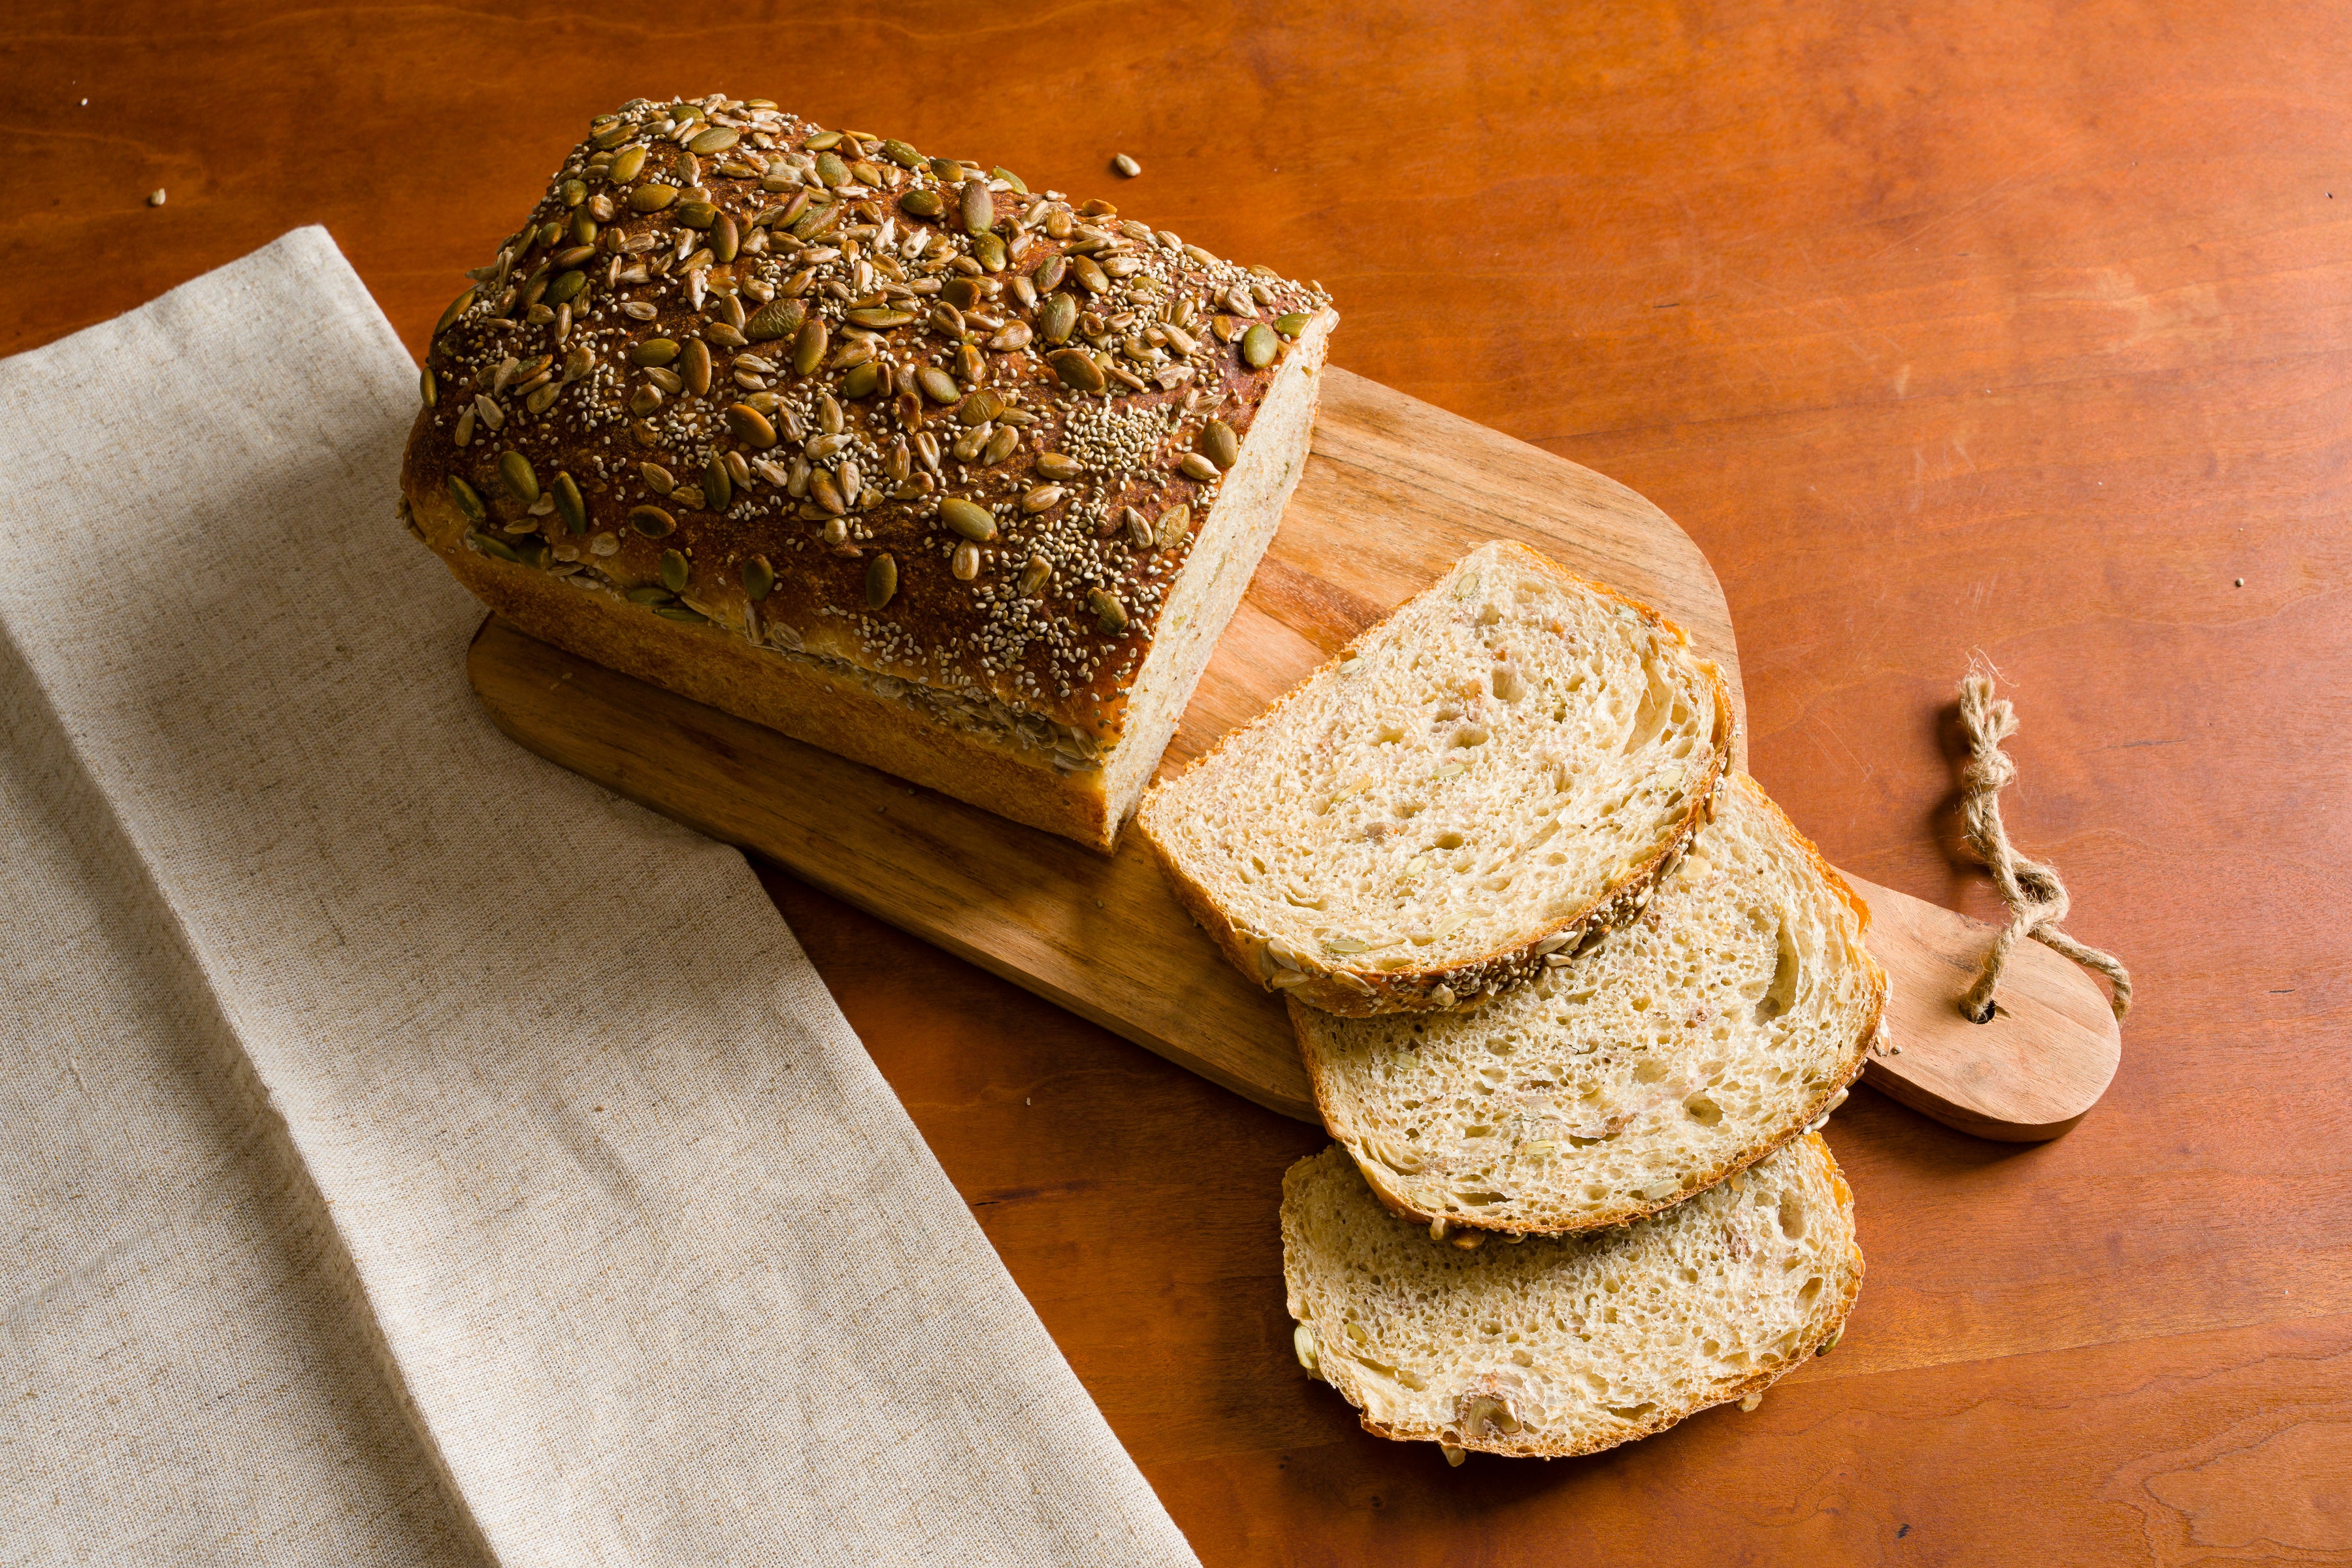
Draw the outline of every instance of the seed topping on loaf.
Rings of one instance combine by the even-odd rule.
[[[1300,335],[1322,324],[1328,296],[1120,217],[1111,204],[1031,192],[1017,176],[859,132],[822,130],[764,101],[636,100],[592,123],[533,212],[439,319],[421,384],[425,411],[410,460],[465,519],[464,548],[782,650],[822,652],[958,700],[1041,716],[1081,754],[1117,737],[1125,692],[1149,650],[1161,607],[1265,394]]]

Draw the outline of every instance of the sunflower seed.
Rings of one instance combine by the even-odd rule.
[[[1066,493],[1063,486],[1055,484],[1046,484],[1031,489],[1022,495],[1020,504],[1024,511],[1033,514],[1049,510],[1060,502]]]
[[[672,514],[661,509],[648,505],[642,505],[630,510],[627,520],[638,532],[648,538],[662,538],[675,530],[676,521]]]
[[[658,313],[656,307],[647,302],[639,300],[626,300],[620,304],[621,310],[631,318],[641,321],[652,321]]]
[[[1023,567],[1019,578],[1019,590],[1024,596],[1034,596],[1045,586],[1052,575],[1052,564],[1041,554],[1032,554]]]
[[[940,521],[953,531],[969,541],[985,542],[994,538],[997,532],[996,520],[987,509],[961,497],[947,497],[940,502]]]
[[[868,563],[866,574],[866,596],[869,609],[878,610],[886,606],[895,595],[898,585],[898,569],[895,558],[887,552],[877,554]]]
[[[1000,426],[988,440],[982,453],[982,461],[992,466],[1002,463],[1011,457],[1019,444],[1019,432],[1011,426]]]
[[[1028,346],[1032,339],[1032,329],[1028,323],[1016,321],[1008,324],[989,340],[988,348],[999,352],[1016,352]]]
[[[1110,286],[1109,279],[1099,266],[1088,257],[1081,255],[1073,258],[1070,263],[1070,271],[1080,286],[1091,294],[1100,295],[1108,291]]]
[[[1221,471],[1206,458],[1197,452],[1185,454],[1180,464],[1180,469],[1185,477],[1204,483],[1217,479]]]
[[[716,260],[721,263],[733,262],[739,255],[741,247],[740,229],[732,216],[719,214],[710,227],[710,248]]]
[[[477,417],[477,410],[470,402],[462,408],[453,432],[453,440],[457,447],[464,447],[469,445],[473,437]]]
[[[1189,505],[1178,504],[1168,509],[1160,514],[1154,534],[1154,542],[1161,549],[1172,548],[1182,542],[1190,532],[1191,516]]]
[[[648,382],[665,395],[675,395],[682,390],[684,385],[683,377],[674,371],[662,367],[656,367],[646,370],[646,375]]]
[[[847,502],[835,476],[827,470],[818,469],[812,473],[809,487],[810,496],[824,511],[836,518],[843,516],[848,510]]]
[[[698,396],[707,394],[709,389],[712,374],[712,361],[708,345],[701,339],[690,339],[683,345],[678,362],[679,369],[685,389]]]

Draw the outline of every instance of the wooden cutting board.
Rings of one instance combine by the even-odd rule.
[[[1130,830],[1111,859],[876,772],[542,644],[492,617],[471,646],[468,676],[496,723],[528,748],[680,821],[779,862],[804,879],[1260,1103],[1306,1121],[1318,1120],[1281,1001],[1234,973],[1170,895],[1141,837]],[[1279,532],[1202,679],[1162,766],[1179,771],[1480,541],[1513,537],[1654,605],[1682,625],[1740,691],[1737,648],[1722,589],[1700,551],[1661,510],[1631,490],[1591,471],[1337,368],[1327,370],[1310,461]],[[2034,943],[2022,944],[1990,1024],[1971,1025],[1956,1010],[1993,929],[1908,896],[1853,879],[1874,911],[1869,944],[1891,975],[1892,1054],[1873,1056],[1866,1080],[1933,1118],[1982,1136],[2028,1142],[2062,1133],[2102,1095],[2119,1060],[2119,1033],[2100,991],[2073,966]]]

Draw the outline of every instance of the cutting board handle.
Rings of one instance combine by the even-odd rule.
[[[1865,1063],[1864,1081],[1927,1116],[1976,1136],[2012,1142],[2053,1139],[2070,1129],[2105,1094],[2120,1061],[2120,1031],[2105,994],[2081,969],[2039,943],[2022,942],[2012,951],[1990,1020],[1979,1025],[1961,1014],[1958,1003],[1977,976],[1997,928],[1906,894],[1841,873],[1871,907],[1873,918],[1866,942],[1889,975],[1888,1038]]]

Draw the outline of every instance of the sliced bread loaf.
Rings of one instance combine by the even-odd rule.
[[[1759,1393],[1836,1334],[1860,1288],[1864,1265],[1854,1239],[1851,1194],[1822,1139],[1811,1134],[1696,1198],[1654,1217],[1584,1237],[1492,1238],[1467,1251],[1385,1211],[1339,1146],[1296,1163],[1286,1174],[1281,1215],[1288,1303],[1301,1362],[1360,1409],[1364,1427],[1379,1436],[1515,1456],[1565,1458],[1654,1434],[1706,1406]]]
[[[1525,546],[1497,541],[1478,548],[1248,726],[1229,734],[1191,771],[1148,794],[1139,819],[1181,899],[1246,975],[1322,1009],[1349,1016],[1445,1009],[1512,984],[1597,929],[1629,917],[1654,877],[1697,826],[1732,752],[1733,708],[1720,671],[1691,652],[1683,631],[1651,610],[1574,575]]]
[[[1717,791],[1711,817],[1631,924],[1578,954],[1554,954],[1536,980],[1478,1006],[1440,1016],[1342,1018],[1294,1004],[1292,1016],[1324,1119],[1385,1204],[1411,1218],[1508,1231],[1570,1232],[1619,1223],[1681,1201],[1761,1158],[1823,1115],[1856,1073],[1881,1027],[1886,977],[1863,944],[1868,911],[1750,777],[1734,773]]]

